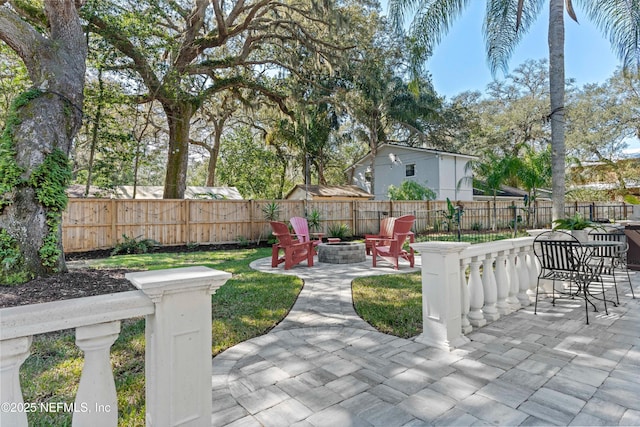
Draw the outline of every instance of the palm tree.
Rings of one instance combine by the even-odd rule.
[[[548,117],[551,123],[552,141],[552,154],[551,158],[553,202],[552,216],[555,220],[564,216],[565,182],[564,102],[565,96],[564,59],[564,5],[570,17],[577,22],[572,0],[549,0],[549,24],[548,41],[549,45],[550,113]],[[500,68],[506,71],[508,61],[516,45],[538,16],[546,0],[488,0],[484,27],[487,55],[492,73]],[[574,0],[582,5],[587,14],[609,38],[625,69],[640,62],[640,18],[638,0]],[[415,17],[410,28],[413,38],[424,47],[417,51],[422,54],[415,59],[422,62],[448,30],[454,20],[470,2],[470,0],[389,0],[390,16],[398,28],[402,26],[405,11],[416,9]]]
[[[526,224],[530,225],[530,216],[533,211],[537,197],[537,189],[548,186],[552,174],[550,164],[551,151],[548,149],[537,151],[526,145],[524,156],[518,156],[514,167],[519,185],[527,191],[526,216]],[[534,222],[533,227],[537,228],[536,218],[534,215]]]
[[[492,196],[493,200],[493,209],[492,228],[495,232],[497,226],[496,222],[497,218],[497,195],[503,185],[518,174],[519,160],[517,156],[500,156],[493,152],[487,152],[482,162],[469,162],[468,166],[474,170],[474,185]]]

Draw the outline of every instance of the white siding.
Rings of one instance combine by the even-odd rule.
[[[412,180],[435,191],[437,195],[437,200],[444,200],[448,197],[452,200],[459,200],[464,201],[473,200],[472,184],[470,179],[462,180],[459,190],[457,186],[462,178],[471,173],[464,170],[468,160],[467,156],[462,158],[450,154],[425,151],[394,146],[382,146],[379,151],[375,163],[375,200],[388,200],[388,189],[390,185],[399,186],[406,180]],[[355,167],[353,183],[368,192],[371,184],[365,181],[365,174],[369,165],[366,159],[361,164]],[[406,177],[406,166],[415,164],[415,176]],[[390,156],[391,152],[399,161],[394,164],[391,160]]]

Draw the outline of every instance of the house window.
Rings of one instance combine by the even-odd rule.
[[[370,169],[367,169],[365,172],[365,181],[369,183],[370,183],[372,178],[372,174]]]
[[[405,167],[405,176],[407,177],[411,177],[415,176],[415,164],[407,164]]]

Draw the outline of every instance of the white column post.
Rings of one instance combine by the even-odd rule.
[[[211,294],[231,277],[230,273],[203,267],[188,267],[126,274],[127,279],[149,296],[155,305],[155,313],[147,316],[146,325],[146,353],[145,357],[146,385],[146,414],[147,426],[211,426],[212,400],[211,375],[212,369],[212,341]]]
[[[112,368],[110,361],[110,349],[120,333],[120,321],[84,326],[76,328],[76,344],[84,353],[84,363],[75,402],[75,406],[72,421],[73,426],[117,427],[118,419],[117,397]]]
[[[451,350],[464,344],[470,340],[462,334],[461,315],[461,303],[460,258],[459,253],[470,245],[466,243],[431,242],[411,243],[411,247],[420,252],[422,259],[422,275],[423,333],[417,337],[416,341],[435,347]]]
[[[2,404],[2,410],[0,410],[0,426],[28,427],[27,412],[22,409],[24,404],[19,377],[19,369],[28,356],[32,338],[32,336],[4,340],[0,341],[0,404]]]

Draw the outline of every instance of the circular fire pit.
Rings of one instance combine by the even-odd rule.
[[[366,260],[365,253],[365,247],[364,243],[350,242],[339,242],[335,243],[323,243],[317,246],[318,254],[318,262],[337,264],[356,263],[363,262]]]

